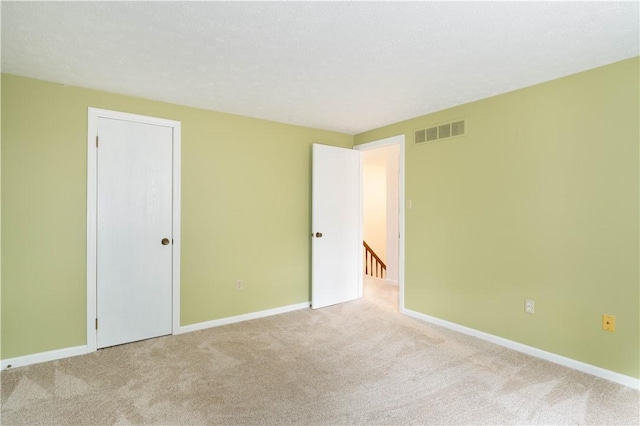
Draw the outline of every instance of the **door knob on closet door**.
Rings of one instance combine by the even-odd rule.
[[[167,238],[163,238],[161,241],[162,245],[168,245],[170,242],[171,241]]]
[[[320,232],[316,232],[315,235],[316,238],[320,238],[324,235]]]

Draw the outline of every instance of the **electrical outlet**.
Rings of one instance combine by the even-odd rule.
[[[615,332],[615,316],[611,315],[603,314],[602,317],[602,329],[606,331],[613,332]]]
[[[241,280],[237,280],[236,283],[236,289],[239,290],[243,289],[243,281]]]
[[[525,313],[532,314],[534,314],[534,302],[533,300],[525,299]]]

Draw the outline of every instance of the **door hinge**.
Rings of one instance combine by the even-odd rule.
[[[98,142],[99,138],[98,140],[98,135],[96,135],[96,148],[98,148]]]
[[[95,328],[97,331],[98,327],[98,320],[96,317],[95,322]]]

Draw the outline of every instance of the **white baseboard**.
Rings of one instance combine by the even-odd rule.
[[[640,380],[635,378],[618,373],[536,348],[451,322],[403,308],[401,312],[409,316],[493,343],[523,353],[561,365],[635,389],[640,389]],[[183,326],[178,329],[174,334],[180,334],[255,319],[262,318],[283,313],[309,308],[309,302],[302,303],[256,312]],[[87,345],[83,345],[1,360],[0,366],[2,370],[81,355],[88,353]]]
[[[230,317],[185,326],[178,329],[173,334],[180,334],[233,323],[270,316],[302,309],[310,308],[309,302],[305,302],[297,304],[285,306],[277,308]],[[88,354],[88,345],[83,345],[33,354],[1,360],[0,367],[3,370],[10,368],[15,368],[74,356]]]
[[[38,363],[56,360],[86,354],[88,351],[87,345],[83,345],[44,352],[27,355],[13,358],[5,359],[1,361],[1,369],[4,370],[9,368],[13,368],[25,366]]]
[[[255,312],[229,317],[208,321],[198,323],[185,326],[181,326],[177,332],[173,334],[180,334],[221,326],[241,322],[249,320],[267,317],[297,310],[305,309],[310,307],[309,301],[297,304],[291,305]]]
[[[635,389],[640,389],[640,379],[628,376],[608,370],[589,364],[549,352],[474,329],[404,308],[402,313],[412,317],[468,335],[529,355],[577,370],[598,377]]]

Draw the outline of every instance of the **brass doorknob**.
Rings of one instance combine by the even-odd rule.
[[[315,235],[316,238],[320,238],[324,235],[320,232],[316,232]]]
[[[170,242],[171,241],[167,238],[163,238],[161,241],[162,245],[168,245]]]

